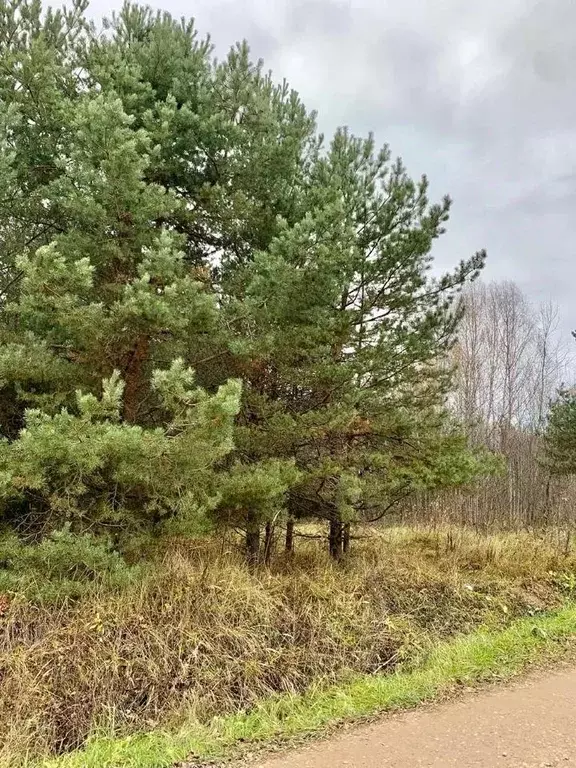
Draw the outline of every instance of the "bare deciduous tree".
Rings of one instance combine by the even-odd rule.
[[[469,287],[463,296],[464,314],[457,344],[453,352],[456,369],[455,384],[450,403],[456,415],[466,426],[474,443],[487,446],[503,455],[506,466],[505,475],[484,480],[477,488],[426,496],[406,502],[404,513],[420,519],[440,518],[481,527],[499,526],[518,527],[550,522],[559,523],[576,514],[576,483],[569,480],[552,483],[547,471],[540,462],[542,434],[551,400],[560,386],[573,380],[572,339],[561,337],[557,307],[550,300],[535,307],[513,282],[485,283],[478,282]]]
[[[467,290],[463,298],[465,312],[458,343],[454,351],[457,370],[453,407],[458,417],[468,424],[480,423],[484,430],[501,432],[504,427],[537,431],[542,427],[550,398],[565,379],[569,364],[568,341],[562,340],[558,333],[558,309],[549,301],[537,307],[532,306],[526,297],[513,282],[483,284],[478,282]]]

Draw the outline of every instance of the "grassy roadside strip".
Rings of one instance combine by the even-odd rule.
[[[570,602],[557,612],[514,621],[508,628],[498,631],[477,631],[438,646],[421,665],[386,675],[360,677],[345,684],[324,689],[313,689],[303,695],[281,696],[266,700],[248,712],[215,719],[208,725],[192,724],[175,733],[155,731],[122,739],[93,737],[84,750],[34,764],[47,768],[166,768],[179,761],[230,756],[240,744],[286,739],[315,732],[340,721],[408,707],[437,698],[455,686],[493,679],[507,679],[533,663],[560,655],[567,649],[564,641],[576,637],[576,604]]]

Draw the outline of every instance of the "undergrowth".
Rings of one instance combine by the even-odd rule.
[[[271,569],[251,574],[232,552],[208,540],[172,547],[122,588],[97,587],[77,600],[49,604],[9,593],[0,607],[0,765],[14,767],[32,759],[77,749],[96,731],[116,738],[157,728],[175,732],[186,723],[210,723],[214,717],[258,711],[259,701],[280,695],[293,697],[314,687],[341,684],[358,675],[392,671],[398,664],[428,657],[439,642],[481,626],[496,632],[518,617],[539,614],[558,607],[571,592],[576,557],[564,555],[547,541],[526,534],[485,538],[462,531],[393,530],[356,544],[348,561],[336,567],[310,543],[290,559],[275,558]]]
[[[85,749],[41,762],[42,768],[190,768],[242,756],[246,751],[275,742],[290,741],[354,719],[412,707],[422,702],[431,701],[462,686],[496,679],[505,680],[521,672],[534,663],[550,661],[571,651],[576,633],[576,605],[568,603],[558,611],[533,618],[515,619],[507,628],[488,631],[479,630],[439,644],[423,662],[408,664],[387,675],[362,675],[342,684],[326,687],[314,686],[303,695],[282,695],[268,698],[249,711],[218,718],[205,725],[192,721],[177,731],[156,730],[120,739],[94,734]]]
[[[69,599],[74,599],[100,588],[108,589],[123,588],[139,577],[140,569],[137,565],[129,566],[109,542],[87,534],[75,536],[67,527],[54,532],[38,543],[25,543],[14,534],[0,537],[0,594],[20,596],[38,604],[51,605]]]

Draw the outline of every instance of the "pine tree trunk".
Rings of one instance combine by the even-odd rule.
[[[330,520],[329,535],[329,551],[332,558],[336,560],[340,560],[342,555],[343,543],[343,526],[340,520],[334,519],[336,520]]]
[[[253,567],[257,565],[259,560],[260,546],[260,526],[254,514],[250,512],[247,517],[246,525],[245,546],[246,560],[249,566]]]
[[[343,532],[342,539],[343,537],[342,546],[343,554],[348,554],[350,547],[350,527],[351,529],[350,523],[345,523],[343,527]]]
[[[291,517],[287,521],[286,525],[285,548],[285,552],[288,554],[292,554],[294,550],[294,521]]]
[[[268,520],[265,527],[264,559],[265,566],[269,566],[274,543],[274,524]]]
[[[140,336],[137,340],[128,362],[123,371],[124,386],[123,407],[123,415],[125,420],[130,423],[135,423],[138,415],[138,410],[142,393],[144,367],[147,361],[149,353],[149,339],[145,336]]]

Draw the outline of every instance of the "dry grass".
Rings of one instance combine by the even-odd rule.
[[[400,660],[415,657],[439,639],[469,630],[480,624],[504,625],[510,618],[552,608],[572,589],[576,560],[545,540],[526,535],[484,537],[453,529],[434,532],[398,529],[358,542],[350,559],[340,566],[332,566],[312,543],[304,546],[291,561],[275,560],[272,570],[250,575],[236,555],[208,542],[193,543],[164,555],[139,584],[118,593],[93,594],[72,605],[53,610],[13,601],[0,620],[0,765],[23,765],[23,756],[56,753],[79,746],[96,727],[119,735],[151,728],[159,724],[174,726],[192,717],[204,722],[214,715],[244,710],[273,692],[301,692],[314,681],[337,681],[352,673],[369,673],[393,667]]]

